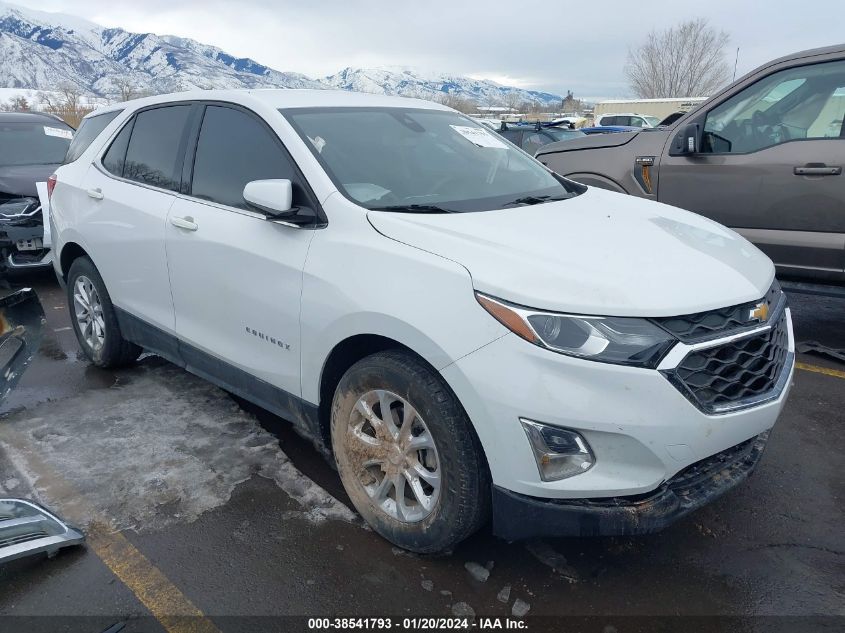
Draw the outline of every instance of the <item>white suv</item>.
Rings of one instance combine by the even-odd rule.
[[[636,114],[637,113],[610,113],[598,116],[594,122],[594,126],[624,126],[646,128],[656,127],[660,123],[660,118],[652,116]]]
[[[397,545],[422,553],[446,550],[493,517],[495,532],[508,539],[545,535],[608,535],[654,532],[734,486],[753,470],[787,395],[794,357],[790,318],[770,260],[741,236],[696,214],[566,181],[467,116],[431,102],[342,92],[281,90],[192,92],[143,99],[96,112],[112,118],[78,160],[60,168],[50,184],[56,272],[66,284],[73,323],[83,352],[98,366],[120,366],[147,349],[287,419],[319,445],[330,447],[350,500],[375,530]]]

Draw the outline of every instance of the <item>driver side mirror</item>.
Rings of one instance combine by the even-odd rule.
[[[269,179],[252,181],[246,184],[243,191],[243,198],[250,205],[272,217],[286,216],[295,214],[292,204],[292,182],[287,179]]]
[[[698,124],[694,123],[685,126],[677,133],[674,139],[670,155],[674,156],[685,155],[692,155],[697,154],[700,150],[700,129]]]

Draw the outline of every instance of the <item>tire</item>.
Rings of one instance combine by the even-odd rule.
[[[73,328],[82,351],[93,364],[102,368],[114,368],[128,365],[137,359],[142,352],[142,348],[124,339],[121,333],[114,308],[102,278],[91,260],[84,256],[74,260],[68,272],[67,289],[67,298],[71,321]],[[86,293],[89,299],[94,298],[90,304],[94,306],[93,312],[95,317],[90,323],[90,328],[83,325],[84,314],[88,314],[84,308]]]
[[[438,373],[416,356],[400,350],[390,350],[367,357],[352,366],[341,379],[334,395],[331,416],[332,447],[342,483],[354,506],[372,528],[387,540],[402,548],[419,553],[437,553],[450,549],[480,528],[488,520],[491,496],[488,469],[480,443],[462,406]],[[388,420],[381,418],[384,403],[390,412]]]

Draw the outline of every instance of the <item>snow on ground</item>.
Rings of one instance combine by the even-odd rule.
[[[7,490],[21,487],[33,490],[40,501],[58,511],[71,500],[51,497],[51,478],[30,465],[34,459],[42,461],[116,529],[154,530],[170,524],[192,522],[203,513],[226,503],[237,485],[256,475],[272,480],[300,505],[302,517],[315,522],[330,518],[357,522],[355,514],[298,470],[280,449],[278,439],[260,426],[254,417],[242,411],[222,390],[171,365],[150,358],[112,388],[89,391],[57,402],[47,402],[6,416],[0,426],[0,446],[25,485],[4,485]]]

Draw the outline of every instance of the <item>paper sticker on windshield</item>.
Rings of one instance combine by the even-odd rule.
[[[481,128],[469,126],[450,125],[450,127],[474,144],[480,147],[484,147],[505,149],[508,147],[500,139]]]
[[[72,134],[71,130],[64,129],[44,126],[44,131],[45,135],[49,136],[62,138],[67,139],[72,139]]]

